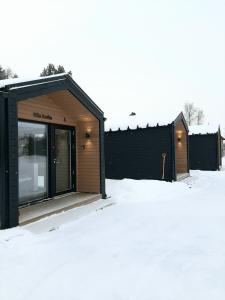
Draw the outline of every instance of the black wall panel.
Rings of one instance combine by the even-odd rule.
[[[171,135],[172,126],[166,126],[164,127],[158,127],[141,129],[111,132],[111,131],[105,133],[105,151],[106,173],[106,178],[117,179],[127,178],[138,179],[155,179],[160,180],[162,177],[162,153],[166,152],[165,175],[165,180],[171,181],[173,180],[172,169],[172,150]]]
[[[217,134],[209,134],[205,135],[190,135],[189,138],[189,151],[190,165],[190,169],[197,170],[211,170],[213,171],[218,169],[217,148]]]

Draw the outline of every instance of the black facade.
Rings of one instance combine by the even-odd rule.
[[[9,84],[0,89],[0,228],[2,229],[17,226],[19,221],[18,184],[18,128],[17,105],[18,101],[47,94],[53,92],[64,90],[68,90],[85,107],[99,120],[100,131],[99,136],[100,142],[100,191],[104,199],[105,195],[105,189],[104,142],[104,114],[100,109],[75,82],[69,75],[63,73],[63,75],[52,77],[44,77],[40,79],[26,82],[22,82],[13,84]]]
[[[175,150],[176,140],[175,127],[176,123],[183,119],[183,114],[180,114],[176,120],[167,126],[161,126],[131,129],[105,132],[105,152],[106,178],[113,179],[121,179],[125,178],[138,179],[151,179],[171,181],[177,180]],[[163,156],[164,152],[166,155],[164,169],[164,179],[163,176]]]
[[[189,136],[190,154],[189,152],[190,158],[190,169],[197,170],[203,170],[214,171],[219,170],[222,163],[222,159],[221,138],[219,130],[218,133],[212,134],[199,134],[191,135]]]
[[[134,179],[156,179],[160,180],[162,177],[162,153],[166,153],[165,172],[165,180],[171,181],[175,179],[173,160],[172,134],[173,130],[172,126],[156,127],[132,130],[109,132],[111,131],[105,133],[105,144],[106,174],[106,178],[117,179],[129,178]]]

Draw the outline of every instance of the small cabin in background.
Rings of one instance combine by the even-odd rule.
[[[202,170],[206,170],[215,171],[220,169],[222,165],[222,144],[223,140],[221,135],[220,126],[199,125],[194,126],[189,126],[189,133],[190,155],[190,169],[197,170],[195,169]]]
[[[105,154],[106,178],[115,179],[131,178],[132,179],[151,179],[171,181],[175,181],[189,176],[188,134],[188,127],[182,112],[173,120],[165,121],[158,123],[151,122],[151,118],[140,118],[133,114],[118,121],[118,118],[111,123],[108,121],[105,122],[106,133],[105,131]]]

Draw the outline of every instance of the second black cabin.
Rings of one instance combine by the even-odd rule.
[[[222,139],[220,129],[219,127],[199,125],[200,126],[190,126],[189,145],[190,143],[190,169],[197,170],[204,170],[215,171],[220,169],[222,164]]]
[[[113,128],[108,125],[107,124],[108,130],[105,134],[105,151],[106,177],[112,179],[121,179],[125,178],[138,179],[151,179],[173,181],[189,176],[188,140],[188,128],[183,113],[180,113],[176,119],[162,125],[157,124],[156,126],[150,127],[149,124],[142,122],[143,126],[136,122],[136,116],[130,116],[127,125]],[[139,125],[134,127],[134,123]],[[123,125],[127,122],[122,121]],[[132,124],[132,126],[127,126],[128,124]],[[122,128],[126,130],[121,130]]]

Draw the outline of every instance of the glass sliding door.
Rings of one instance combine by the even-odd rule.
[[[71,130],[69,129],[63,129],[55,127],[55,164],[56,186],[56,194],[64,192],[69,191],[72,189],[71,171]]]
[[[45,198],[48,196],[48,191],[47,187],[48,181],[48,156],[47,133],[47,125],[20,121],[22,122],[18,122],[18,140],[19,180],[19,202],[20,204],[37,200]]]
[[[29,122],[25,121],[18,121],[18,152],[19,186],[19,204],[25,204],[50,197],[50,198],[63,193],[74,191],[75,171],[75,156],[74,152],[75,144],[75,133],[74,128],[64,126]]]

